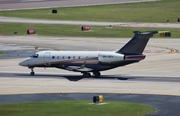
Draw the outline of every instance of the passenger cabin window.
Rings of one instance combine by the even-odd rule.
[[[35,54],[30,57],[32,58],[38,58],[38,54]]]

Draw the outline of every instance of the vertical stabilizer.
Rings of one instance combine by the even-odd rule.
[[[144,32],[134,31],[134,37],[125,45],[119,50],[118,49],[117,53],[130,54],[142,54],[142,53],[144,50],[150,37],[151,37],[155,34],[159,32],[157,31]]]

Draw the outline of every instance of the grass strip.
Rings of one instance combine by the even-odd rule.
[[[2,11],[0,12],[0,16],[16,17],[33,18],[46,19],[67,20],[76,20],[97,21],[103,21],[124,22],[158,22],[163,23],[169,20],[169,22],[177,22],[177,18],[179,18],[179,11],[180,1],[178,0],[158,0],[160,1],[150,2],[130,3],[122,4],[106,5],[88,6],[74,7],[54,8],[58,11],[57,14],[52,14],[52,8],[45,9],[25,10],[6,11]]]
[[[91,26],[89,31],[83,31],[81,30],[81,26],[71,25],[59,25],[41,24],[31,24],[5,23],[0,23],[0,35],[14,35],[14,32],[17,32],[16,36],[17,35],[27,35],[27,31],[28,29],[32,29],[35,30],[37,35],[52,36],[62,36],[81,37],[114,37],[118,38],[123,37],[131,37],[135,34],[133,34],[133,31],[137,30],[140,31],[151,31],[155,30],[162,31],[170,31],[172,36],[170,37],[175,38],[180,38],[180,29],[173,29],[155,28],[139,28],[121,27],[107,27],[95,26]],[[161,35],[157,34],[153,37],[161,37],[159,36]]]
[[[58,115],[65,116],[143,116],[149,114],[151,114],[155,112],[155,110],[153,107],[146,105],[134,103],[120,102],[108,102],[108,104],[99,105],[91,104],[89,104],[93,102],[89,101],[77,101],[73,100],[75,101],[65,101],[45,102],[38,102],[26,103],[8,104],[0,105],[0,112],[1,116],[30,116],[34,115],[33,116],[39,115],[37,116],[60,116]]]
[[[5,54],[3,51],[0,51],[0,55]]]

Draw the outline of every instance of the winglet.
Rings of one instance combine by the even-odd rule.
[[[155,34],[159,32],[157,31],[150,31],[146,32],[134,31],[134,37],[126,44],[119,50],[118,49],[117,53],[128,54],[142,54],[142,53],[144,50],[150,37],[151,37]]]

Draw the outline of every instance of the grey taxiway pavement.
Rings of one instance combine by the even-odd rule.
[[[180,77],[179,66],[180,56],[179,51],[180,47],[179,45],[180,39],[163,39],[151,38],[144,52],[148,57],[140,63],[118,68],[108,71],[102,72],[102,78],[88,78],[80,79],[81,74],[57,69],[42,69],[35,68],[36,76],[29,76],[29,69],[18,66],[18,63],[26,57],[36,52],[34,47],[39,47],[39,50],[49,49],[68,50],[115,50],[120,48],[131,38],[91,38],[57,37],[48,37],[33,35],[35,36],[0,36],[0,49],[7,52],[7,54],[0,56],[0,94],[0,103],[11,103],[37,101],[62,100],[92,99],[92,95],[106,93],[108,94],[103,94],[106,100],[136,102],[150,105],[156,108],[156,112],[151,116],[156,116],[160,115],[169,116],[169,115],[178,116],[178,110],[180,95]],[[61,97],[58,93],[64,93]],[[69,94],[71,93],[82,93],[80,94]],[[47,93],[45,94],[39,94],[41,93]],[[91,94],[85,94],[87,93],[93,93]]]
[[[17,23],[25,23],[42,24],[55,24],[72,25],[82,25],[99,26],[113,26],[130,27],[141,27],[158,28],[180,28],[180,23],[143,23],[127,22],[100,22],[84,21],[73,21],[57,20],[45,20],[25,18],[20,18],[8,17],[4,17],[0,16],[0,22],[4,22]]]
[[[107,50],[112,51],[120,48],[130,39],[120,38],[87,38],[59,37],[30,36],[29,36],[1,36],[0,41],[2,43],[0,48],[9,53],[2,56],[0,62],[1,66],[0,71],[1,75],[0,88],[2,87],[1,94],[33,93],[37,93],[41,92],[46,93],[52,93],[61,91],[70,93],[71,92],[87,92],[118,93],[133,93],[150,94],[173,95],[180,95],[180,90],[179,79],[180,72],[178,71],[180,67],[179,63],[180,59],[179,49],[180,49],[179,43],[180,39],[163,39],[151,38],[149,43],[144,52],[145,55],[147,55],[146,59],[141,62],[123,67],[121,67],[111,70],[102,72],[103,78],[88,78],[82,79],[76,82],[69,82],[69,80],[73,78],[77,79],[81,77],[80,73],[66,71],[53,68],[35,68],[36,76],[32,77],[28,75],[30,71],[28,68],[18,66],[19,62],[24,59],[23,57],[30,55],[35,52],[34,46],[39,47],[39,50],[47,49],[50,48],[60,50],[84,50],[88,51],[93,50]],[[105,84],[99,84],[99,82],[103,83]],[[23,90],[26,88],[26,91]]]

